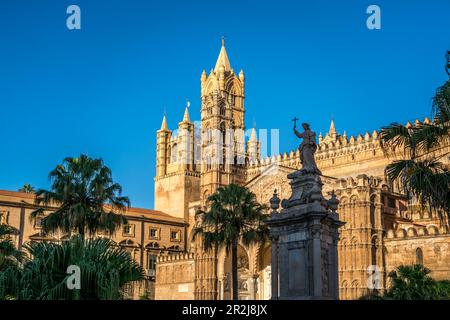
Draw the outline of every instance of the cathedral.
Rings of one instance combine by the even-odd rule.
[[[199,240],[193,241],[191,233],[196,223],[196,211],[205,207],[207,198],[220,187],[233,183],[247,187],[254,193],[260,203],[268,204],[276,188],[279,199],[289,199],[291,190],[287,175],[301,168],[299,150],[266,157],[261,156],[261,140],[255,128],[245,130],[245,75],[243,71],[236,73],[230,64],[223,38],[222,45],[215,66],[209,73],[202,71],[200,78],[201,106],[201,123],[192,123],[187,107],[177,128],[170,129],[164,115],[161,127],[156,133],[156,175],[154,179],[155,210],[131,208],[124,213],[129,223],[110,238],[126,250],[146,270],[147,282],[140,292],[129,294],[135,298],[145,291],[153,299],[231,299],[231,258],[223,248],[217,255],[203,250]],[[423,209],[403,195],[397,185],[388,183],[384,170],[390,162],[403,156],[400,149],[388,156],[382,147],[378,131],[351,136],[338,132],[332,120],[328,132],[318,137],[315,160],[322,174],[324,196],[334,191],[340,202],[338,209],[339,219],[345,223],[340,232],[338,247],[338,283],[340,299],[357,299],[375,291],[382,292],[389,286],[389,272],[401,264],[422,264],[432,270],[431,275],[437,279],[450,279],[450,237],[449,226],[440,220],[436,213]],[[271,299],[271,241],[262,244],[238,245],[239,299]],[[38,220],[32,224],[28,216],[36,207],[33,194],[4,190],[0,190],[0,223],[7,223],[20,231],[13,239],[19,249],[28,241],[62,241],[67,235],[43,235]],[[436,157],[450,153],[450,143],[434,151]],[[53,211],[55,207],[46,207],[44,214]],[[421,122],[417,121],[406,126],[414,126]],[[443,161],[449,165],[448,155]]]
[[[275,188],[282,200],[290,197],[290,188],[287,175],[301,168],[299,150],[264,158],[260,157],[260,144],[254,127],[246,137],[244,124],[245,104],[245,75],[243,71],[236,73],[230,64],[223,39],[215,67],[208,73],[204,70],[200,76],[201,98],[201,123],[197,125],[190,121],[188,107],[176,130],[169,130],[165,116],[157,133],[157,150],[155,188],[155,209],[184,220],[187,224],[186,251],[179,254],[160,255],[157,262],[155,292],[155,299],[231,299],[231,260],[224,248],[220,251],[216,260],[211,252],[204,252],[200,243],[191,239],[191,231],[196,222],[195,215],[197,210],[204,207],[207,197],[220,187],[233,183],[245,186],[255,193],[260,203],[268,204]],[[388,157],[382,148],[378,131],[368,132],[354,136],[339,133],[332,120],[328,132],[318,138],[318,149],[315,155],[317,164],[321,171],[324,184],[324,193],[334,191],[340,201],[338,218],[346,223],[341,229],[338,251],[339,299],[357,299],[374,291],[382,292],[389,284],[388,273],[399,265],[421,263],[432,270],[432,276],[438,279],[450,279],[450,246],[448,225],[440,220],[435,213],[424,210],[400,193],[398,186],[389,184],[385,177],[385,168],[394,159],[402,156],[401,151]],[[238,253],[239,299],[271,299],[271,246],[269,242],[264,244],[239,245]],[[450,151],[450,144],[434,152],[438,156]],[[216,291],[214,285],[216,275],[219,283]],[[214,274],[216,263],[218,275]],[[407,126],[417,125],[417,121]],[[425,117],[424,122],[431,121]]]

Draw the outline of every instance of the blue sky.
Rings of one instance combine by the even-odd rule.
[[[238,71],[243,68],[246,74],[246,123],[249,128],[255,120],[258,128],[280,128],[280,151],[288,151],[296,147],[298,142],[291,132],[291,117],[296,116],[302,121],[308,121],[317,132],[326,132],[333,116],[339,132],[346,130],[348,135],[371,131],[394,121],[404,122],[429,115],[431,98],[435,90],[447,78],[443,69],[445,50],[450,48],[450,0],[403,0],[279,1],[143,0],[42,0],[38,1],[2,0],[0,6],[0,188],[15,190],[25,183],[44,188],[48,187],[47,173],[65,157],[86,153],[94,157],[102,157],[113,170],[114,179],[122,185],[133,206],[153,208],[153,178],[155,171],[155,132],[160,126],[164,108],[172,130],[181,119],[187,98],[191,101],[191,119],[199,120],[200,75],[203,69],[209,70],[213,67],[220,48],[220,37],[225,35],[228,54],[233,68]],[[81,30],[69,31],[66,27],[66,9],[71,3],[81,7]],[[381,7],[382,30],[366,29],[366,9],[372,3]]]

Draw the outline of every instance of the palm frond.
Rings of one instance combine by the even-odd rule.
[[[398,123],[392,123],[391,125],[383,127],[380,132],[380,136],[383,148],[387,152],[399,149],[410,150],[413,154],[415,147],[412,133],[414,129],[410,128]]]

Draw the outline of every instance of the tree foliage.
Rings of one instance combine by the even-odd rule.
[[[52,206],[57,208],[41,220],[41,225],[44,233],[53,233],[59,230],[66,234],[77,232],[84,238],[85,234],[94,235],[99,231],[112,234],[123,224],[128,223],[121,213],[131,205],[128,197],[121,196],[122,189],[120,185],[113,182],[111,170],[105,166],[101,159],[93,159],[81,154],[79,158],[66,158],[63,162],[50,172],[49,177],[52,183],[50,190],[39,189],[36,193],[36,203],[42,207],[31,213],[31,219],[35,220],[44,213],[45,207]]]
[[[18,234],[18,230],[8,225],[4,224],[0,224],[0,272],[3,272],[6,268],[11,267],[18,267],[22,261],[24,257],[24,255],[21,251],[17,250],[12,240],[12,236]]]
[[[19,189],[19,192],[30,193],[35,193],[36,190],[35,189],[31,184],[24,184],[22,188]]]
[[[246,188],[235,184],[231,184],[227,186],[219,188],[217,192],[208,197],[207,202],[208,211],[199,211],[198,215],[201,215],[201,224],[193,229],[193,235],[194,239],[200,235],[204,248],[207,251],[214,248],[215,253],[220,248],[225,248],[228,253],[231,253],[232,267],[233,301],[238,299],[238,283],[237,258],[238,242],[241,241],[247,245],[253,242],[262,242],[266,240],[268,233],[268,229],[265,223],[268,215],[265,215],[266,207],[260,204],[256,201],[256,196]]]
[[[446,300],[450,299],[450,281],[446,280],[442,281],[437,281],[429,276],[431,270],[421,265],[418,264],[409,266],[401,265],[388,274],[391,280],[391,286],[383,296],[370,296],[362,299],[387,300]]]
[[[106,299],[124,299],[124,286],[130,282],[142,280],[144,275],[143,270],[132,258],[129,253],[118,246],[110,239],[102,238],[83,240],[82,236],[78,235],[62,243],[40,242],[31,243],[25,246],[25,250],[31,258],[28,258],[20,269],[10,269],[0,275],[0,299],[11,297],[23,300],[74,300],[85,299],[89,300]],[[72,274],[67,272],[69,266],[76,266],[80,268],[80,289],[69,289],[67,283]]]
[[[406,126],[396,123],[382,128],[380,135],[384,149],[388,154],[392,151],[404,150],[404,157],[389,164],[386,169],[386,176],[392,182],[397,181],[407,196],[417,199],[422,206],[428,206],[435,211],[448,214],[450,210],[450,172],[448,167],[442,163],[442,157],[448,157],[449,153],[445,153],[438,157],[434,156],[434,151],[450,142],[450,79],[442,85],[438,88],[434,97],[432,106],[433,120],[428,123],[422,123],[412,126]],[[447,72],[450,64],[450,59],[447,53]]]

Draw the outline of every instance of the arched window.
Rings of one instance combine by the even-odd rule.
[[[423,265],[423,252],[421,248],[417,248],[416,251],[416,264],[421,265]]]
[[[176,163],[177,161],[177,157],[178,151],[177,144],[174,144],[171,149],[171,163]]]

